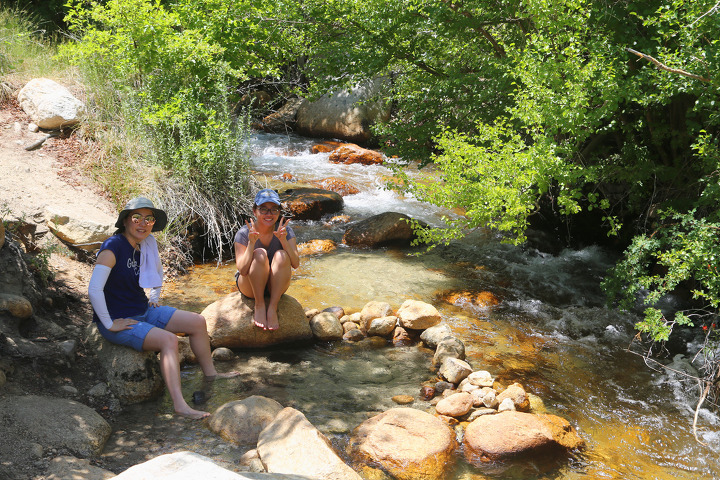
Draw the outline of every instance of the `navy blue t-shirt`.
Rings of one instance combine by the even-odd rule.
[[[100,248],[100,252],[107,249],[113,252],[116,262],[109,275],[104,290],[105,299],[110,316],[113,320],[143,314],[148,308],[148,299],[143,288],[139,287],[140,252],[136,250],[122,234],[116,234],[107,239]],[[98,316],[94,313],[94,320],[99,322]]]

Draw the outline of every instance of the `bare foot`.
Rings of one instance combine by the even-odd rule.
[[[277,330],[279,327],[279,320],[278,320],[276,308],[269,307],[267,313],[267,330]]]
[[[254,325],[265,330],[267,329],[267,321],[265,309],[265,305],[259,306],[256,305],[254,315]]]
[[[209,417],[211,413],[192,409],[189,406],[185,409],[181,410],[177,410],[175,413],[180,416],[193,420],[197,420]]]

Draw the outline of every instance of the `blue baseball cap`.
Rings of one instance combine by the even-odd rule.
[[[255,205],[258,206],[268,202],[281,206],[280,199],[278,193],[274,190],[267,188],[261,190],[256,194],[254,202]]]

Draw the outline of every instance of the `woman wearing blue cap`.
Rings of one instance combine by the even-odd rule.
[[[210,413],[191,408],[182,396],[177,332],[188,334],[191,347],[206,377],[236,377],[237,372],[219,374],[213,364],[205,319],[200,314],[160,305],[160,292],[163,280],[163,275],[157,244],[151,232],[162,231],[167,223],[167,215],[163,210],[155,208],[148,198],[138,197],[131,200],[119,214],[116,224],[118,231],[103,243],[98,254],[88,289],[89,296],[94,312],[94,320],[101,335],[110,342],[131,347],[139,351],[160,351],[160,369],[168,389],[177,414],[195,419],[207,417]],[[146,297],[145,288],[150,288],[150,297]]]
[[[277,309],[280,298],[287,290],[290,284],[291,270],[299,267],[299,256],[294,232],[288,224],[289,219],[280,217],[281,203],[277,192],[271,189],[263,189],[258,192],[254,201],[253,212],[256,218],[247,222],[235,235],[234,244],[237,271],[236,282],[238,289],[246,296],[255,299],[254,322],[256,326],[265,330],[275,330],[279,328]],[[266,305],[265,295],[270,296]]]

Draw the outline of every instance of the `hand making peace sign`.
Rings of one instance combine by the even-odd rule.
[[[287,231],[286,227],[290,220],[290,219],[285,217],[281,217],[279,221],[277,230],[274,231],[274,235],[281,241],[285,239],[287,235]]]
[[[257,241],[259,239],[260,235],[260,234],[255,225],[255,223],[253,219],[248,220],[250,221],[246,221],[246,224],[249,230],[248,236],[250,241],[253,243]]]

